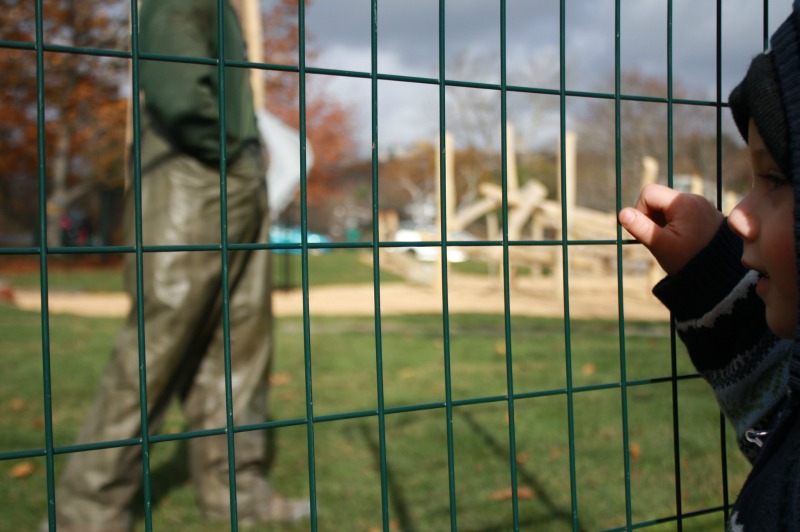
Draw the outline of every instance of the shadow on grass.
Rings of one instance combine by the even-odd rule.
[[[517,465],[518,486],[523,484],[532,488],[536,494],[537,499],[548,511],[539,519],[527,519],[524,524],[530,526],[544,520],[548,522],[561,521],[567,526],[572,526],[572,517],[570,509],[562,509],[548,494],[544,485],[533,472],[526,470],[522,465]],[[484,427],[466,410],[460,409],[453,411],[469,425],[475,435],[481,438],[492,451],[494,455],[502,459],[508,459],[508,449],[495,436],[492,432]],[[577,531],[584,531],[584,528],[578,525]],[[487,530],[496,530],[492,528]]]
[[[155,509],[168,498],[170,493],[181,488],[189,482],[190,478],[188,463],[188,444],[184,439],[176,443],[177,449],[172,450],[169,457],[155,467],[151,467],[150,478],[151,492],[150,496],[151,502],[151,508]],[[134,520],[144,519],[144,487],[141,485],[134,498],[133,513]]]
[[[173,448],[164,448],[165,442],[155,444],[151,452],[151,457],[161,452],[167,454],[155,464],[151,463],[150,481],[151,489],[150,499],[153,512],[163,504],[167,504],[171,494],[180,490],[186,490],[190,491],[196,506],[195,512],[199,515],[201,511],[192,481],[189,466],[189,459],[188,440],[179,440],[172,443]],[[276,431],[268,430],[265,436],[265,469],[267,476],[275,461],[276,440],[277,438]],[[141,484],[133,500],[133,515],[134,521],[144,521],[144,488]]]
[[[406,532],[411,532],[415,530],[410,514],[408,503],[401,487],[396,480],[391,468],[387,464],[386,469],[386,476],[387,490],[391,493],[390,502],[394,510],[392,514],[396,519],[399,530]],[[371,451],[375,461],[375,468],[380,471],[380,447],[374,433],[366,423],[359,423],[358,429],[369,450]]]
[[[570,510],[560,508],[547,493],[543,484],[533,473],[518,466],[517,473],[518,477],[522,483],[533,488],[537,494],[537,498],[546,509],[545,513],[538,518],[530,518],[520,521],[520,526],[525,529],[538,525],[547,524],[551,525],[557,521],[563,522],[567,527],[572,527],[572,516]],[[414,532],[420,528],[413,522],[407,496],[405,496],[402,479],[398,479],[387,463],[386,470],[386,479],[387,489],[391,494],[390,503],[392,507],[393,525],[396,523],[398,530],[405,532]],[[502,445],[494,435],[477,421],[468,412],[456,411],[472,429],[473,434],[482,439],[496,456],[506,460],[508,456],[508,449]],[[357,429],[374,457],[376,469],[380,470],[380,446],[376,435],[367,424],[360,424]],[[485,532],[507,530],[510,523],[505,522],[473,530],[476,532]],[[584,527],[578,526],[577,531],[584,531]]]

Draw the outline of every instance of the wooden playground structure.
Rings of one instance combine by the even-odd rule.
[[[599,282],[617,274],[617,214],[576,205],[577,174],[576,170],[577,141],[575,133],[566,132],[564,150],[559,149],[557,167],[561,168],[562,156],[566,171],[563,181],[556,198],[547,198],[547,188],[538,180],[532,179],[520,185],[518,177],[513,127],[509,123],[507,138],[507,171],[506,194],[508,210],[507,223],[507,240],[543,242],[535,245],[509,245],[508,250],[509,267],[513,281],[525,270],[535,277],[548,277],[553,290],[563,296],[563,226],[567,228],[566,241],[570,243],[569,275],[596,277]],[[448,131],[445,136],[445,188],[447,192],[444,215],[447,221],[448,241],[459,241],[452,234],[465,230],[477,222],[484,221],[487,241],[504,241],[499,213],[503,204],[503,190],[499,184],[482,182],[479,189],[480,197],[473,203],[456,210],[453,137]],[[432,266],[395,253],[382,253],[381,264],[408,279],[441,287],[441,250],[438,261]],[[648,276],[652,286],[664,273],[643,246],[624,244],[621,249],[622,265],[625,275]],[[502,272],[504,249],[496,246],[463,246],[459,249],[469,254],[471,259],[487,262],[489,272]],[[437,187],[436,207],[437,216],[435,229],[420,236],[423,241],[440,241],[442,219],[440,180],[436,179]],[[383,213],[380,223],[382,241],[393,241],[398,224],[396,214]],[[656,182],[659,163],[648,157],[643,162],[642,184]],[[624,240],[632,239],[630,234],[623,230],[620,237]]]

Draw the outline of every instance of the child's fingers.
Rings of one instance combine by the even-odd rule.
[[[635,208],[625,208],[620,211],[619,222],[633,237],[646,246],[667,273],[672,274],[678,271],[712,239],[723,219],[722,214],[702,196],[681,193],[660,185],[648,185],[642,190]]]
[[[663,227],[668,221],[666,218],[665,213],[680,195],[680,193],[670,188],[661,185],[651,184],[643,188],[637,201],[636,208],[658,224]]]

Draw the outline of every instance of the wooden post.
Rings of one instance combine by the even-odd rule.
[[[247,49],[248,61],[255,63],[264,63],[263,29],[261,9],[259,0],[238,0],[239,6],[240,21],[242,25]],[[265,93],[262,69],[251,68],[250,73],[254,105],[256,111],[264,109]]]
[[[568,240],[570,221],[574,216],[573,212],[576,202],[576,197],[577,137],[574,132],[568,131],[565,134],[565,145],[559,149],[559,157],[557,161],[557,174],[561,184],[561,161],[564,157],[565,174],[563,187],[557,187],[557,198],[562,208],[566,208],[567,217],[566,227],[561,226],[561,236]],[[563,253],[556,246],[554,261],[554,279],[556,283],[556,289],[561,298],[565,296],[563,288],[564,270],[568,265],[563,264]]]
[[[515,134],[513,124],[507,121],[506,128],[506,165],[507,173],[506,178],[507,194],[509,209],[512,204],[519,206],[521,202],[519,187],[518,170],[517,171]],[[516,277],[516,269],[511,260],[511,255],[514,248],[509,248],[509,283],[512,284]],[[501,285],[503,280],[503,268],[498,268],[498,273],[500,277]],[[520,235],[508,235],[509,238],[519,238]]]
[[[442,201],[441,178],[440,180],[442,163],[444,161],[445,167],[445,205],[444,220],[454,220],[455,206],[454,150],[454,144],[452,134],[448,130],[445,134],[445,145],[443,150],[441,146],[437,153],[437,161],[436,168],[440,169],[435,179],[436,185],[436,219],[437,239],[442,233],[443,218],[441,210]],[[436,270],[433,276],[435,290],[441,291],[443,285],[442,280],[443,257],[440,249],[436,261]],[[449,260],[446,266],[449,272]],[[447,240],[449,235],[444,235]],[[444,159],[442,157],[444,151]]]
[[[518,173],[516,159],[516,155],[515,134],[513,125],[511,122],[507,122],[506,131],[507,131],[506,138],[507,139],[506,144],[507,150],[506,154],[507,170],[507,193],[509,198],[515,195],[519,192],[519,186]]]
[[[654,184],[657,182],[659,166],[658,162],[653,156],[644,156],[642,162],[643,166],[643,170],[641,186],[643,187],[648,184]]]
[[[565,135],[565,146],[562,151],[562,155],[565,159],[566,176],[564,189],[558,186],[558,199],[561,204],[567,206],[567,216],[568,220],[573,218],[572,208],[576,205],[576,168],[577,164],[576,149],[577,139],[575,132],[567,131]],[[559,159],[558,173],[559,171],[559,181],[561,177],[560,172],[561,167]],[[562,198],[565,199],[562,203]]]
[[[724,192],[723,197],[723,212],[727,217],[735,206],[739,203],[740,199],[739,195],[729,190]]]
[[[698,195],[703,195],[704,190],[704,186],[702,178],[696,174],[692,174],[691,179],[691,193]]]

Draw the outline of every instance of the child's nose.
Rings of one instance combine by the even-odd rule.
[[[757,233],[757,226],[754,219],[747,210],[746,198],[734,208],[728,217],[728,225],[733,231],[746,241],[750,241],[754,240]]]

